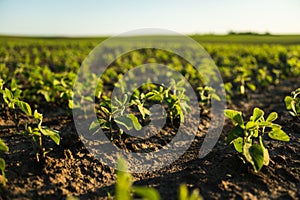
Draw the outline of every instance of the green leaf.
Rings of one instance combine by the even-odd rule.
[[[17,89],[18,89],[18,84],[17,86],[16,79],[14,78],[12,78],[11,83],[11,90],[14,91]]]
[[[95,121],[92,121],[89,127],[90,132],[92,130],[96,130],[94,129],[99,128],[99,124],[98,120],[93,120]]]
[[[187,185],[181,184],[179,190],[179,200],[184,200],[188,198],[188,190],[186,186]]]
[[[7,185],[6,184],[6,182],[5,169],[6,165],[5,160],[2,158],[0,158],[0,170],[2,174],[2,179],[3,177],[2,182],[3,186]],[[0,182],[1,184],[1,180]]]
[[[43,89],[40,90],[36,93],[41,94],[44,96],[44,97],[46,101],[46,102],[50,102],[51,100],[50,95],[48,90],[41,90]]]
[[[18,89],[15,90],[13,96],[14,94],[14,100],[20,99],[19,98],[20,96],[22,91]]]
[[[127,165],[126,161],[122,158],[121,157],[118,161],[117,168],[117,172],[116,191],[116,200],[130,200],[131,198],[130,192],[132,183],[132,179],[131,175],[127,172]]]
[[[179,190],[179,200],[201,200],[203,199],[199,193],[199,191],[197,189],[193,190],[192,194],[190,196],[186,185],[182,184],[181,183]]]
[[[157,92],[152,91],[150,92],[148,92],[145,96],[146,99],[156,102],[160,102],[164,99],[163,98],[162,94],[161,94],[156,91]]]
[[[246,143],[244,146],[243,151],[243,153],[247,161],[251,163],[256,173],[257,172],[262,168],[262,167],[264,163],[264,152],[263,148],[259,145],[255,144],[251,145],[250,143]]]
[[[255,129],[251,132],[249,132],[253,134],[253,137],[257,138],[259,135],[259,130],[257,129]]]
[[[225,116],[230,119],[235,123],[235,125],[237,124],[241,126],[245,125],[243,124],[243,120],[242,113],[238,111],[227,109],[224,112]]]
[[[240,137],[244,137],[244,131],[238,124],[237,126],[233,128],[233,129],[229,134],[226,140],[226,143],[229,144],[234,140]]]
[[[2,139],[0,139],[0,151],[6,152],[10,150],[9,149],[7,145],[6,145]]]
[[[198,189],[194,189],[188,199],[189,200],[203,200],[202,196],[199,194],[199,190]]]
[[[278,114],[275,112],[271,112],[273,113],[270,113],[266,120],[268,122],[272,122],[278,118]]]
[[[42,121],[43,117],[43,116],[40,112],[39,114],[37,110],[35,110],[33,115],[35,119],[40,120],[38,121]]]
[[[244,152],[243,151],[243,139],[244,138],[240,137],[234,140],[233,141],[234,146],[237,152],[238,151],[240,153]]]
[[[139,111],[141,114],[143,119],[145,119],[146,114],[147,115],[150,115],[150,111],[141,104],[138,104],[137,106]]]
[[[0,170],[2,174],[2,179],[3,177],[2,182],[3,186],[6,186],[6,181],[5,170],[6,164],[4,159],[2,158],[0,158]]]
[[[253,113],[253,114],[250,119],[250,120],[255,122],[256,121],[263,117],[264,113],[264,111],[258,108],[254,108]]]
[[[68,105],[69,109],[73,109],[74,107],[73,100],[68,100]]]
[[[2,158],[0,158],[0,169],[3,175],[6,165],[5,160]]]
[[[133,187],[133,189],[134,193],[141,197],[143,198],[141,199],[148,200],[160,200],[160,196],[157,190],[153,188],[139,187]]]
[[[264,121],[260,121],[262,122],[258,122],[259,127],[271,127],[271,129],[274,124],[272,122]]]
[[[221,99],[217,94],[213,93],[211,95],[211,99],[218,101],[221,101]]]
[[[263,149],[264,151],[264,160],[263,164],[266,166],[270,165],[269,164],[270,159],[268,151],[269,150],[265,148]]]
[[[66,200],[81,200],[77,197],[73,196],[68,196],[67,195]],[[109,197],[108,199],[110,199]]]
[[[128,116],[132,121],[134,128],[139,131],[140,129],[141,131],[142,127],[138,120],[138,118],[133,114],[128,114]]]
[[[99,108],[106,114],[110,115],[111,113],[106,107],[102,106]]]
[[[32,116],[32,111],[30,105],[28,103],[21,101],[16,101],[15,103],[23,112],[29,116]]]
[[[290,139],[289,137],[283,130],[279,129],[275,129],[271,130],[268,134],[269,137],[273,139],[281,141],[286,141],[287,143]]]
[[[4,92],[4,96],[8,98],[10,102],[11,101],[13,100],[13,94],[9,89],[5,88]]]
[[[247,83],[248,88],[253,91],[255,91],[256,90],[256,86],[255,85],[251,83]]]
[[[292,108],[292,106],[293,98],[289,96],[286,96],[284,100],[286,107],[287,110],[291,110]]]
[[[58,146],[60,143],[60,137],[59,132],[45,127],[41,127],[43,128],[40,130],[42,133],[44,135],[50,137]]]
[[[247,122],[246,127],[245,126],[246,130],[249,130],[255,128],[257,125],[258,124],[252,121],[248,121],[250,122]]]
[[[281,126],[277,124],[272,123],[268,126],[274,130],[277,129],[281,129]]]
[[[2,93],[4,83],[3,79],[0,78],[0,93]]]
[[[264,152],[264,160],[263,164],[266,166],[270,165],[269,164],[270,159],[268,151],[267,147],[266,149],[264,143],[263,145],[263,140],[261,136],[259,138],[260,146],[263,148]]]
[[[119,116],[114,118],[114,121],[118,124],[122,125],[123,126],[128,130],[131,130],[133,128],[133,124],[131,118],[129,118],[129,117],[125,115],[126,116]]]

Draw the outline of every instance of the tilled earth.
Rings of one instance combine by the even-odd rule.
[[[245,117],[249,117],[254,107],[260,107],[267,113],[275,111],[280,115],[276,122],[281,125],[291,138],[290,142],[281,142],[265,139],[269,150],[271,161],[268,167],[264,167],[256,174],[249,165],[243,163],[233,148],[224,143],[226,136],[232,127],[231,123],[226,119],[222,133],[216,145],[210,153],[203,158],[199,158],[198,154],[209,124],[210,115],[202,116],[196,137],[187,151],[173,163],[155,172],[133,174],[134,180],[134,185],[142,185],[156,188],[160,193],[162,199],[176,199],[180,183],[186,183],[189,189],[199,188],[201,195],[206,199],[300,199],[300,121],[290,117],[285,108],[283,101],[284,97],[292,90],[300,86],[300,79],[291,79],[278,85],[259,92],[249,94],[248,98],[234,98],[228,107],[242,111]],[[45,125],[61,131],[62,135],[61,145],[56,147],[50,142],[46,143],[47,147],[54,147],[53,151],[49,153],[45,160],[38,163],[35,158],[30,138],[14,134],[18,131],[11,113],[2,110],[0,122],[0,135],[8,145],[11,150],[4,156],[7,163],[6,173],[8,181],[6,187],[0,189],[0,199],[64,199],[70,195],[85,199],[106,199],[109,195],[114,195],[115,170],[105,165],[95,158],[85,147],[78,137],[72,121],[58,109],[50,109],[46,107],[42,111],[45,116]],[[133,141],[119,140],[121,147],[131,149]],[[172,136],[172,130],[165,132]]]

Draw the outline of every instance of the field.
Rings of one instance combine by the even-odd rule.
[[[203,199],[300,199],[300,95],[294,96],[290,93],[300,87],[300,35],[203,35],[190,36],[201,44],[211,57],[218,68],[224,83],[215,88],[208,86],[204,75],[200,73],[184,58],[167,51],[150,49],[133,51],[113,61],[102,75],[101,79],[92,73],[88,73],[79,84],[76,76],[84,60],[95,47],[106,38],[44,38],[0,36],[0,168],[0,199],[65,199],[70,196],[82,199],[110,199],[118,193],[115,188],[117,178],[116,170],[100,162],[86,145],[88,139],[101,134],[117,147],[129,152],[152,152],[162,149],[176,136],[181,124],[189,123],[196,126],[195,130],[187,126],[183,126],[186,137],[195,136],[187,150],[173,163],[153,172],[131,173],[133,186],[143,186],[145,196],[145,187],[154,188],[160,195],[162,199],[177,199],[180,185],[185,183],[190,193],[197,188]],[[183,75],[197,95],[197,110],[193,109],[190,98],[186,98],[185,84],[171,76],[169,86],[146,83],[136,89],[131,96],[127,94],[126,83],[117,82],[128,71],[137,66],[146,63],[158,63],[165,64]],[[224,126],[215,146],[204,158],[198,158],[199,151],[215,115],[211,109],[214,102],[224,102],[228,110]],[[128,135],[125,131],[138,130],[165,115],[165,124],[160,131],[155,125],[150,129],[148,139],[142,139]],[[96,111],[97,122],[85,120],[78,125],[74,113],[80,113],[80,119],[90,118],[84,105],[94,100],[92,108]],[[151,117],[151,107],[158,104],[166,110],[162,115]],[[88,126],[90,130],[89,137],[83,139],[78,126]],[[163,72],[149,67],[149,73],[165,80]],[[111,98],[114,86],[123,93],[115,102]],[[119,49],[105,52],[102,56],[109,60]],[[156,159],[153,165],[164,163],[164,157]],[[179,142],[178,149],[188,141],[183,140]],[[78,90],[74,91],[73,86],[76,81]],[[112,155],[106,155],[108,160],[114,159]],[[190,114],[199,118],[189,119]],[[207,70],[208,75],[216,72]],[[130,106],[125,107],[126,100]],[[134,197],[142,195],[137,192]]]

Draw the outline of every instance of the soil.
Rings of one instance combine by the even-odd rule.
[[[156,188],[163,199],[176,199],[180,183],[186,183],[190,190],[197,188],[205,199],[300,199],[300,120],[291,118],[286,110],[283,101],[284,97],[292,90],[300,86],[300,79],[293,79],[283,81],[280,85],[267,87],[262,91],[251,93],[246,97],[235,97],[227,107],[243,111],[245,117],[249,117],[254,107],[260,107],[267,113],[275,111],[280,115],[276,122],[280,124],[290,137],[290,142],[280,142],[269,139],[265,140],[269,150],[271,161],[268,167],[264,166],[260,172],[255,173],[251,167],[243,162],[233,148],[224,143],[226,136],[232,127],[231,123],[226,119],[222,133],[216,145],[210,153],[202,159],[198,157],[200,147],[205,135],[209,122],[209,116],[202,117],[196,137],[189,149],[175,162],[155,172],[133,174],[134,180],[134,185],[142,185]],[[3,156],[7,163],[6,174],[8,181],[6,187],[0,188],[0,199],[64,199],[70,195],[85,199],[108,199],[108,194],[114,195],[115,170],[99,162],[85,147],[78,137],[73,123],[63,110],[45,107],[40,111],[44,113],[45,125],[60,131],[62,135],[61,145],[57,146],[49,141],[46,141],[46,147],[53,149],[44,160],[37,162],[34,155],[31,140],[27,136],[13,134],[19,131],[13,119],[13,114],[4,109],[1,110],[0,129],[0,137],[8,144],[10,151]],[[25,116],[19,116],[22,120]]]

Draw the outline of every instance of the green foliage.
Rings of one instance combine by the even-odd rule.
[[[117,178],[115,190],[116,196],[116,200],[129,200],[133,199],[133,196],[137,196],[145,200],[159,200],[161,199],[159,194],[157,190],[153,188],[151,188],[140,186],[132,186],[132,177],[130,173],[128,173],[127,164],[125,160],[123,159],[119,159],[117,167]],[[198,189],[193,190],[191,194],[189,194],[188,190],[186,185],[182,184],[181,183],[179,190],[179,200],[201,200],[203,199],[199,193]]]
[[[294,91],[292,91],[290,96],[286,96],[284,100],[286,107],[286,108],[293,117],[297,117],[300,118],[300,88],[298,88]]]
[[[6,180],[7,182],[5,174],[6,163],[4,159],[2,158],[0,158],[0,169],[2,176],[1,178],[0,176],[0,183],[4,186],[6,186]]]
[[[8,146],[4,143],[4,141],[0,139],[0,151],[5,152],[9,151],[9,150]]]
[[[269,155],[268,150],[265,145],[263,141],[263,137],[266,133],[271,138],[275,140],[284,141],[289,141],[290,139],[288,135],[282,130],[280,125],[273,123],[273,121],[277,119],[278,116],[276,112],[271,112],[265,120],[264,115],[264,111],[258,108],[254,108],[253,113],[249,121],[245,122],[241,112],[233,110],[225,110],[224,115],[232,121],[235,127],[233,129],[229,134],[226,141],[227,144],[233,144],[237,152],[241,153],[244,159],[251,164],[256,172],[260,170],[263,165],[269,165]]]
[[[136,186],[134,187],[133,188],[133,192],[137,195],[145,200],[160,200],[160,196],[157,190],[153,188],[149,188]]]
[[[251,71],[246,68],[248,67],[242,67],[238,69],[238,72],[236,78],[235,77],[234,82],[238,84],[238,88],[239,94],[244,95],[246,94],[246,89],[251,89],[249,90],[254,91],[256,90],[256,86],[252,83],[251,77],[252,77]]]
[[[25,128],[25,132],[21,132],[18,134],[23,134],[31,136],[33,140],[37,146],[35,149],[36,149],[36,154],[38,162],[42,156],[43,158],[47,152],[48,153],[51,150],[47,150],[43,147],[42,136],[46,136],[48,137],[58,145],[60,144],[60,137],[59,132],[56,131],[43,126],[42,127],[43,115],[36,110],[32,114],[32,110],[29,104],[23,101],[19,100],[20,96],[22,92],[23,91],[19,90],[15,80],[13,79],[12,78],[11,85],[11,91],[7,88],[1,90],[0,93],[2,93],[3,101],[7,104],[9,108],[14,109],[18,108],[29,117],[33,117],[36,121],[37,123],[37,127],[32,128],[34,127],[29,126],[26,124],[24,124]]]
[[[42,126],[43,119],[43,115],[36,110],[35,109],[33,116],[37,123],[37,127],[32,127],[27,125],[26,123],[25,128],[26,131],[24,132],[18,133],[21,134],[27,135],[31,137],[32,137],[33,141],[35,142],[34,145],[35,148],[37,161],[40,161],[42,157],[43,158],[44,158],[46,154],[50,152],[53,149],[45,149],[43,146],[43,136],[49,137],[56,145],[59,145],[60,143],[60,137],[59,132],[51,129],[47,127]]]
[[[48,106],[54,103],[59,105],[63,108],[80,109],[83,102],[93,102],[96,98],[98,120],[90,124],[90,129],[94,130],[99,123],[102,129],[111,130],[118,125],[125,130],[140,130],[142,125],[148,122],[151,114],[149,108],[155,103],[161,104],[166,110],[170,122],[184,122],[184,115],[190,112],[189,101],[185,94],[184,83],[172,80],[169,87],[161,86],[148,82],[134,92],[130,98],[125,92],[126,81],[114,82],[131,69],[144,63],[159,63],[167,65],[179,72],[186,78],[193,88],[197,88],[201,106],[205,108],[211,101],[219,99],[214,89],[204,85],[203,78],[191,64],[175,55],[161,50],[145,49],[138,51],[134,51],[117,59],[100,78],[94,73],[87,74],[87,82],[80,84],[82,94],[76,94],[82,98],[80,102],[73,103],[73,85],[79,68],[87,54],[104,38],[75,40],[71,39],[62,39],[58,40],[25,38],[8,38],[2,37],[0,41],[0,93],[2,94],[1,109],[5,106],[9,107],[13,116],[17,116],[18,112],[23,112],[30,118],[35,119],[36,124],[30,125],[22,124],[25,128],[25,133],[33,138],[37,153],[43,157],[49,150],[43,149],[43,136],[49,137],[54,143],[59,144],[60,140],[59,133],[46,127],[42,126],[43,116],[35,110],[31,110],[31,106],[41,104]],[[197,41],[214,42],[204,44],[205,48],[212,57],[219,69],[224,80],[224,85],[227,95],[227,99],[233,99],[237,94],[247,96],[249,92],[254,91],[260,92],[262,88],[266,89],[271,85],[280,84],[281,80],[291,77],[299,77],[300,71],[300,53],[299,36],[265,36],[245,35],[211,36],[193,36]],[[279,140],[288,141],[289,137],[282,131],[279,125],[272,123],[277,117],[277,113],[272,113],[264,120],[264,113],[256,109],[251,119],[245,123],[241,112],[226,112],[230,119],[234,122],[235,126],[227,139],[229,143],[233,144],[236,150],[242,154],[245,160],[251,163],[256,170],[260,169],[262,164],[267,165],[269,156],[262,139],[263,134],[267,133],[270,138]],[[299,117],[299,88],[290,96],[285,98],[285,104],[291,115]],[[119,87],[124,94],[121,99],[115,99],[116,104],[112,105],[109,98],[111,90],[107,92],[103,89],[112,86]],[[103,57],[108,60],[118,53],[119,49],[108,49]],[[94,97],[82,95],[91,87],[96,88],[93,92]],[[18,129],[20,128],[19,119],[16,119]],[[155,74],[159,75],[159,71],[152,70]],[[127,110],[134,111],[128,115]],[[120,129],[119,134],[124,132]],[[200,64],[205,66],[205,62]],[[230,45],[224,43],[230,42]]]
[[[176,120],[184,122],[184,115],[190,112],[189,99],[185,94],[184,82],[180,81],[176,83],[174,80],[171,80],[170,87],[157,86],[152,84],[145,84],[142,88],[152,89],[150,91],[138,90],[136,90],[129,100],[126,92],[122,97],[122,99],[115,98],[111,101],[110,98],[104,95],[101,96],[99,104],[97,108],[98,121],[93,121],[90,125],[90,130],[96,132],[99,124],[102,129],[110,130],[111,131],[115,124],[119,125],[119,135],[123,134],[124,131],[134,129],[138,131],[142,129],[141,122],[146,122],[149,118],[151,114],[149,108],[154,104],[160,104],[163,106],[167,107],[168,116],[172,124]],[[128,115],[125,111],[126,109],[133,110],[137,110],[141,113],[137,114],[129,113]],[[207,99],[212,97],[210,96],[216,96],[213,92],[212,88],[210,93],[209,91]],[[122,84],[119,84],[118,87],[122,88]]]
[[[199,193],[200,192],[196,189],[191,192],[190,196],[186,185],[182,184],[181,183],[179,190],[179,198],[177,199],[182,200],[201,200],[203,199]]]
[[[201,106],[205,106],[206,104],[206,106],[210,104],[211,100],[219,101],[221,100],[219,96],[217,94],[214,88],[207,86],[201,86],[196,89],[199,91],[200,100],[200,104]]]
[[[116,200],[130,200],[131,198],[132,183],[132,179],[131,175],[127,172],[127,164],[125,160],[123,159],[119,159],[117,169],[117,180],[115,188],[116,196]]]
[[[2,175],[2,177],[0,177],[0,185],[1,183],[4,187],[6,184],[6,180],[7,182],[5,174],[6,163],[4,159],[0,157],[0,171]],[[0,139],[0,153],[3,152],[1,153],[6,152],[10,151],[9,150],[8,146],[6,145],[2,139]]]

